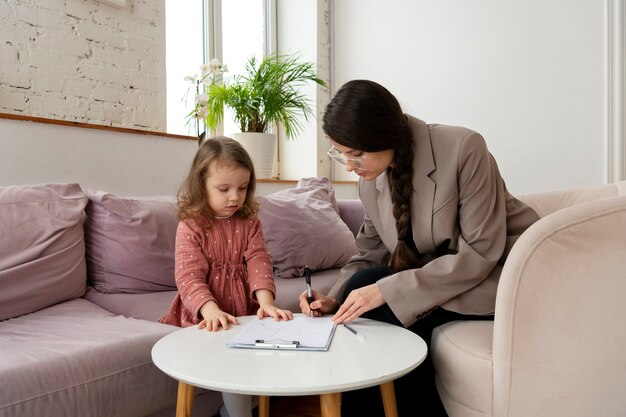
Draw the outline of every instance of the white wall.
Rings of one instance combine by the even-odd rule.
[[[88,188],[106,191],[122,196],[167,195],[175,194],[186,173],[197,148],[196,141],[145,135],[13,120],[0,119],[0,186],[63,182],[78,182],[84,190]]]
[[[106,191],[121,196],[175,195],[188,170],[197,149],[197,142],[193,140],[103,130],[5,119],[0,119],[0,186],[76,182],[85,190],[90,189]],[[258,182],[257,195],[264,195],[295,186],[295,182]],[[335,184],[336,198],[357,198],[355,184]]]
[[[512,192],[520,193],[607,182],[607,172],[617,167],[623,174],[624,122],[624,63],[624,0],[563,0],[515,2],[511,0],[436,1],[420,0],[336,0],[330,4],[334,23],[333,68],[335,86],[354,78],[370,78],[385,85],[398,96],[406,111],[428,122],[464,125],[483,133]],[[169,194],[176,189],[195,148],[195,142],[127,134],[27,123],[18,129],[15,121],[0,120],[0,186],[47,181],[78,181],[93,187],[128,195]],[[329,0],[279,0],[279,48],[303,51],[306,56],[319,61],[322,54],[314,35],[327,17],[321,11]],[[320,148],[327,144],[311,122],[303,138],[281,146],[284,180],[320,175]],[[6,43],[0,46],[0,80],[17,76],[6,59],[15,51]],[[51,0],[41,4],[91,5],[103,11],[106,6],[90,0],[66,2]],[[10,18],[18,1],[0,2],[0,20]],[[611,54],[610,40],[616,38],[622,55]],[[343,167],[338,167],[336,180],[355,178],[340,176]],[[146,0],[129,2],[129,7],[146,4]],[[621,6],[612,16],[607,7]],[[609,143],[618,152],[607,155]],[[0,87],[0,104],[6,100]],[[608,64],[612,57],[618,68]],[[7,28],[0,24],[0,35]]]
[[[334,67],[336,88],[349,79],[368,78],[383,84],[395,94],[407,112],[430,123],[463,125],[483,134],[511,191],[521,193],[606,182],[607,167],[607,123],[609,112],[607,105],[607,2],[596,0],[525,0],[459,0],[439,1],[417,0],[335,0],[334,5]]]

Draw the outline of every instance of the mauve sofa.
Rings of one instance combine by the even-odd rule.
[[[170,197],[123,198],[99,191],[84,190],[77,184],[46,184],[29,186],[0,187],[0,417],[64,416],[72,417],[174,416],[178,384],[152,364],[150,353],[155,341],[178,328],[158,323],[158,319],[166,312],[175,294],[173,271],[174,240],[177,223],[174,199]],[[329,181],[325,179],[303,179],[296,188],[261,197],[264,229],[268,245],[276,254],[277,304],[298,312],[298,296],[305,288],[301,274],[304,264],[313,268],[313,286],[324,293],[334,284],[339,269],[355,251],[354,235],[362,223],[363,209],[358,200],[336,201]],[[214,416],[222,403],[220,393],[199,389],[193,415]],[[329,229],[334,234],[331,242],[327,238]]]

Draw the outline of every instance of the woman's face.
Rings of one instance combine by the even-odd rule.
[[[341,155],[345,161],[345,167],[348,172],[354,172],[366,181],[372,181],[387,169],[392,163],[394,155],[394,150],[390,149],[376,152],[366,152],[341,145],[329,139],[331,144]]]

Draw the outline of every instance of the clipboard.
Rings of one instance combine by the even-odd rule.
[[[327,351],[329,347],[337,325],[332,321],[331,316],[323,317],[310,317],[302,315],[294,315],[294,319],[287,321],[276,321],[270,317],[266,317],[260,320],[256,318],[249,322],[230,340],[225,344],[229,347],[236,348],[282,350]]]

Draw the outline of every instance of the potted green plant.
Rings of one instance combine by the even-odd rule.
[[[258,150],[248,149],[253,146],[272,153],[272,159],[276,148],[276,134],[270,134],[269,140],[274,140],[274,147],[258,142],[267,137],[269,128],[276,124],[282,124],[287,139],[293,139],[303,128],[301,116],[307,121],[312,112],[310,101],[299,89],[308,82],[313,82],[326,87],[325,82],[316,76],[314,63],[300,61],[299,55],[281,54],[276,53],[266,56],[260,62],[254,57],[249,58],[245,66],[244,73],[228,78],[222,76],[228,70],[215,59],[202,69],[201,78],[190,77],[190,81],[196,81],[197,91],[195,106],[189,116],[203,123],[210,131],[214,131],[224,117],[225,108],[232,109],[234,118],[245,138],[238,134],[229,134],[241,142],[255,160],[255,165],[268,157],[254,157]],[[246,133],[255,133],[252,138]]]
[[[208,128],[214,130],[223,119],[225,106],[234,110],[234,118],[242,132],[250,132],[265,133],[272,124],[279,123],[284,127],[287,138],[291,139],[303,128],[298,116],[303,115],[307,121],[312,112],[308,98],[298,90],[306,83],[311,81],[323,86],[327,85],[316,76],[314,64],[309,62],[301,62],[299,56],[293,55],[272,54],[264,57],[259,63],[254,56],[248,59],[243,74],[236,75],[229,80],[219,80],[224,71],[224,67],[214,60],[211,65],[213,69],[206,74],[210,82],[199,81],[205,86],[203,94],[197,95],[196,106],[191,115],[201,117]]]

